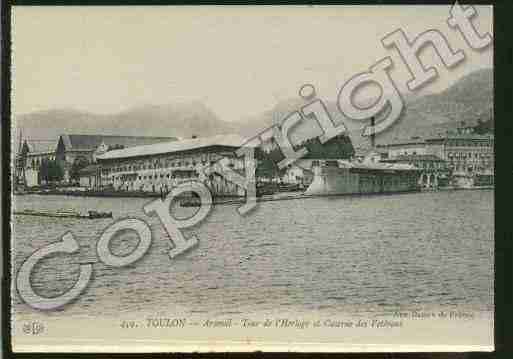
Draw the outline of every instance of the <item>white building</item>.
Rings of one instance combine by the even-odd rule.
[[[211,137],[161,143],[110,151],[96,157],[100,166],[96,183],[99,188],[109,188],[119,191],[130,191],[160,193],[166,193],[179,184],[192,180],[202,181],[216,196],[245,196],[245,190],[216,173],[206,176],[203,171],[209,166],[224,158],[228,159],[230,168],[244,174],[244,158],[236,156],[235,152],[246,140],[236,135],[221,135]]]
[[[25,140],[21,148],[21,152],[18,156],[18,160],[21,161],[20,166],[21,171],[18,175],[24,176],[21,180],[29,187],[33,187],[42,184],[42,180],[39,172],[41,165],[44,161],[54,161],[56,158],[56,142],[49,140]]]
[[[420,155],[424,155],[429,154],[428,149],[426,145],[426,141],[419,138],[415,138],[407,140],[397,140],[393,142],[383,145],[377,145],[377,148],[384,150],[388,153],[387,159],[394,159],[400,156]]]
[[[115,148],[126,148],[157,143],[168,142],[176,140],[174,137],[159,137],[137,136],[98,135],[64,134],[59,137],[55,151],[55,157],[63,170],[64,176],[64,182],[70,182],[70,178],[72,165],[76,161],[80,161],[84,163],[94,163],[98,155],[105,152],[110,149]]]

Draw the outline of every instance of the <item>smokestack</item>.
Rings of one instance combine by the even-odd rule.
[[[371,148],[374,149],[375,145],[375,128],[374,130],[375,122],[375,118],[373,117],[371,117],[371,125],[370,123],[371,129],[370,139],[371,141]]]

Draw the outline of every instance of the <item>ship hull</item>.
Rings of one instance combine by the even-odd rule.
[[[372,194],[420,191],[420,186],[418,185],[419,177],[418,171],[410,170],[392,170],[360,168],[341,168],[334,166],[324,166],[314,169],[314,180],[305,192],[306,195],[331,195],[354,194]]]

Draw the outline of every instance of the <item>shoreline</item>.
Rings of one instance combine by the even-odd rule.
[[[279,192],[275,194],[267,195],[263,195],[256,198],[256,202],[264,202],[288,200],[299,199],[320,198],[339,197],[359,197],[387,195],[446,191],[493,190],[495,186],[475,186],[477,187],[465,188],[448,187],[433,189],[423,189],[408,191],[396,191],[381,193],[382,192],[372,193],[331,193],[319,195],[308,195],[303,192]],[[16,196],[21,195],[50,195],[76,197],[132,198],[163,198],[160,193],[143,192],[93,191],[29,191],[24,193],[12,193]],[[245,197],[225,196],[213,197],[212,205],[241,204],[246,203]],[[195,204],[187,206],[196,206]]]

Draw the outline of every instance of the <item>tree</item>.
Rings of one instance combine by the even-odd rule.
[[[39,179],[40,183],[42,181],[48,182],[48,161],[47,159],[43,159],[39,167]]]
[[[349,137],[345,135],[339,135],[322,144],[317,137],[309,139],[299,145],[295,149],[305,146],[308,150],[308,154],[304,156],[304,159],[350,159],[354,154],[354,149],[351,141]]]
[[[350,138],[346,135],[340,135],[331,139],[322,145],[318,138],[311,138],[293,147],[296,151],[303,147],[307,148],[308,152],[302,159],[350,159],[354,154],[354,149]],[[279,170],[278,163],[285,158],[279,147],[276,144],[271,150],[265,151],[260,148],[256,148],[255,153],[255,157],[258,161],[258,165],[256,169],[256,174],[257,178],[267,178],[265,179],[281,178],[286,172],[286,168]]]
[[[277,165],[277,162],[273,160],[271,156],[263,151],[259,148],[256,148],[255,153],[255,157],[258,163],[255,174],[257,178],[266,178],[267,180],[271,180],[279,176],[279,169]]]
[[[39,176],[42,181],[49,182],[60,181],[63,177],[63,171],[60,165],[55,161],[44,159],[43,160],[40,165],[39,170]]]

